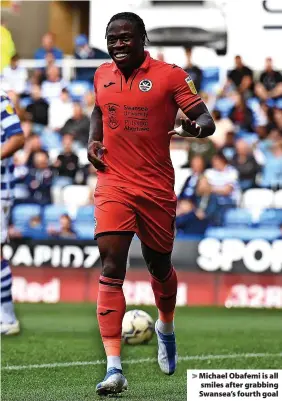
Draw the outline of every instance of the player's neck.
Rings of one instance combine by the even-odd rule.
[[[140,68],[140,67],[143,63],[146,57],[146,53],[144,51],[137,60],[136,58],[136,62],[129,67],[121,70],[121,71],[124,76],[126,80],[127,81],[131,76],[136,69]]]

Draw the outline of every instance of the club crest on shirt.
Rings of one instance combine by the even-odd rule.
[[[120,124],[119,120],[118,119],[117,114],[119,106],[117,104],[109,103],[105,105],[108,111],[108,124],[111,129],[116,129]]]
[[[144,80],[141,80],[139,84],[139,88],[142,92],[146,92],[150,91],[153,85],[151,80],[147,79],[142,79]]]
[[[193,81],[191,77],[188,75],[185,79],[185,80],[189,87],[192,93],[196,95],[197,93],[197,91]]]

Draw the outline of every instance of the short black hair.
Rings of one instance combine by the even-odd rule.
[[[114,21],[119,20],[126,20],[132,23],[133,24],[135,24],[139,31],[143,41],[144,45],[149,41],[146,30],[144,22],[140,16],[134,13],[130,12],[123,12],[113,15],[113,16],[108,23],[106,29],[105,38],[107,38],[109,25]]]

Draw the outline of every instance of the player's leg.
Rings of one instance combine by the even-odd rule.
[[[159,364],[162,371],[167,374],[173,374],[176,368],[177,356],[174,329],[174,314],[176,302],[177,290],[177,276],[174,268],[171,262],[171,254],[174,238],[174,225],[176,206],[176,197],[156,196],[151,196],[143,193],[143,198],[138,208],[138,235],[142,243],[142,252],[151,276],[151,283],[154,294],[156,304],[159,314],[159,318],[156,323],[156,331],[159,346],[158,357]]]
[[[126,306],[122,287],[126,272],[126,267],[128,252],[135,228],[135,214],[130,206],[130,200],[124,192],[117,188],[111,188],[103,187],[95,191],[95,198],[96,236],[102,263],[102,269],[99,281],[97,304],[97,316],[101,335],[107,357],[107,374],[103,381],[97,385],[96,389],[97,393],[101,395],[119,393],[127,388],[127,382],[122,373],[122,369],[120,356],[121,350],[121,342],[122,322]]]
[[[2,257],[2,243],[1,246],[1,320],[1,334],[7,335],[11,335],[19,333],[20,329],[19,323],[16,318],[12,298],[12,275],[10,266],[8,261]],[[8,217],[9,211],[9,206],[4,204],[2,200],[1,209],[1,242],[5,242],[7,238]]]
[[[103,381],[97,385],[96,389],[99,395],[103,395],[115,393],[119,393],[127,388],[127,382],[122,373],[121,356],[121,342],[122,322],[126,309],[126,305],[122,287],[126,272],[126,265],[129,247],[132,239],[133,234],[111,235],[100,236],[97,240],[102,262],[102,271],[99,279],[99,283],[97,305],[97,316],[101,335],[107,358],[107,374]]]

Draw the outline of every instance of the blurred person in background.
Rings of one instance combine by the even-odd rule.
[[[221,113],[218,109],[214,109],[212,113],[212,117],[213,117],[215,123],[216,129],[215,133],[211,136],[211,140],[215,145],[217,149],[221,148],[225,145],[226,139],[228,132],[233,132],[234,130],[234,126],[231,120],[227,117],[223,118]]]
[[[51,65],[47,70],[47,80],[43,81],[42,86],[42,97],[47,100],[49,104],[50,104],[52,100],[57,99],[59,99],[61,94],[62,90],[67,87],[67,83],[60,77],[60,71],[58,67],[54,65]]]
[[[26,108],[26,113],[25,117],[32,122],[32,123],[37,124],[43,127],[48,125],[48,113],[49,105],[46,100],[42,99],[41,88],[39,85],[32,85],[31,90],[31,102]]]
[[[260,186],[267,188],[273,189],[282,188],[282,138],[280,132],[277,130],[273,130],[269,135],[267,139],[258,143],[257,146],[262,153],[264,157],[262,171],[261,181]]]
[[[202,138],[192,139],[188,138],[187,141],[189,145],[188,146],[188,160],[185,164],[181,166],[183,168],[190,167],[190,160],[191,160],[197,155],[201,156],[203,159],[206,166],[207,167],[209,167],[213,156],[216,152],[216,148],[213,142],[208,138]]]
[[[57,186],[61,181],[65,185],[73,183],[77,172],[79,168],[79,159],[77,155],[73,151],[73,142],[74,140],[73,135],[65,134],[62,139],[63,151],[59,155],[53,166],[55,170],[56,178],[54,182]],[[57,178],[63,178],[62,180],[58,180]]]
[[[60,218],[60,226],[59,228],[53,227],[51,226],[47,228],[47,231],[50,236],[55,237],[61,239],[75,239],[77,238],[77,234],[73,228],[72,225],[72,221],[69,215],[67,214],[63,214]]]
[[[181,190],[179,195],[179,199],[186,198],[184,199],[190,198],[194,198],[195,194],[196,188],[198,181],[203,174],[205,169],[205,162],[202,156],[198,155],[196,155],[191,159],[190,163],[191,169],[192,170],[191,174],[187,179],[184,184]]]
[[[253,112],[247,105],[245,99],[243,95],[238,93],[234,96],[235,104],[230,111],[228,117],[233,123],[237,132],[240,131],[254,132],[253,123],[254,125],[254,117]]]
[[[12,90],[9,90],[5,93],[7,93],[10,100],[11,101],[16,112],[16,113],[21,121],[24,117],[25,112],[24,108],[21,107],[20,97],[19,94],[18,94]]]
[[[1,48],[0,67],[0,74],[2,74],[4,68],[9,66],[10,64],[11,58],[15,55],[16,51],[15,45],[13,41],[12,36],[5,23],[1,17],[0,35],[1,39],[0,44]]]
[[[24,146],[24,137],[18,116],[16,114],[12,104],[6,93],[0,90],[1,122],[0,128],[1,136],[1,221],[1,306],[0,313],[1,334],[6,335],[11,335],[19,333],[20,329],[19,322],[16,317],[12,297],[12,272],[8,260],[3,258],[2,247],[8,240],[8,226],[10,209],[12,205],[14,197],[14,172],[13,155]]]
[[[244,65],[241,56],[237,55],[235,58],[235,68],[229,72],[226,84],[224,85],[223,92],[229,91],[233,91],[237,90],[238,91],[245,96],[249,97],[252,95],[254,86],[253,77],[253,71],[248,67]]]
[[[16,54],[11,58],[10,65],[5,67],[3,70],[3,79],[2,84],[7,90],[11,90],[13,91],[17,94],[21,94],[25,92],[28,78],[27,68],[19,66],[19,61],[20,59],[18,54]]]
[[[47,155],[47,151],[44,148],[42,142],[41,137],[33,133],[30,134],[25,141],[23,156],[24,162],[28,168],[33,167],[34,167],[34,157],[33,157],[35,152],[45,152]]]
[[[83,102],[83,109],[85,114],[90,118],[94,107],[95,105],[95,96],[94,92],[90,91],[89,91],[84,95]]]
[[[282,135],[282,109],[277,107],[274,107],[273,112],[273,120],[275,127],[279,130],[281,135]]]
[[[259,165],[254,157],[252,150],[250,145],[242,139],[241,139],[236,142],[236,153],[233,158],[232,163],[238,172],[239,183],[242,191],[252,188],[256,187],[256,177],[260,170],[260,166]]]
[[[264,71],[260,74],[259,82],[255,86],[255,92],[258,97],[264,100],[275,98],[282,97],[282,74],[278,71],[273,69],[273,61],[271,57],[267,57],[265,61],[265,67]]]
[[[38,240],[47,239],[48,237],[45,227],[42,221],[41,215],[37,215],[30,218],[30,219],[27,223],[23,229],[22,233],[21,233],[23,238]]]
[[[220,206],[219,210],[220,216],[220,221],[226,209],[231,207],[235,207],[237,202],[239,193],[238,174],[237,170],[232,166],[228,162],[228,161],[222,152],[218,152],[217,154],[213,156],[212,163],[212,169],[206,171],[205,175],[207,180],[211,187],[211,193],[216,195],[217,201]]]
[[[74,54],[75,58],[79,60],[108,59],[110,58],[108,54],[96,48],[89,47],[87,35],[81,34],[75,37],[75,50]],[[98,67],[85,68],[81,68],[77,67],[76,70],[76,80],[89,81],[92,85],[95,72]]]
[[[59,48],[55,47],[55,35],[50,32],[43,34],[41,42],[42,46],[35,51],[34,58],[37,60],[44,60],[46,56],[47,53],[52,53],[52,54],[56,60],[62,60],[63,58],[63,53]]]
[[[73,115],[74,107],[70,97],[69,92],[65,87],[61,92],[59,97],[51,100],[49,108],[48,119],[48,127],[55,131],[60,131],[65,124]]]
[[[52,171],[49,166],[49,160],[47,152],[38,151],[33,154],[33,167],[31,167],[29,172],[26,178],[26,183],[27,183],[30,195],[30,202],[36,203],[42,205],[46,205],[51,203],[51,188],[53,175]]]
[[[192,63],[192,48],[185,48],[185,50],[187,61],[186,65],[184,68],[185,71],[189,74],[193,81],[198,92],[200,91],[202,83],[203,77],[203,73],[201,69],[197,66]]]
[[[84,147],[87,145],[88,141],[90,124],[90,120],[88,116],[84,114],[81,103],[75,102],[73,109],[73,116],[67,120],[65,124],[60,131],[61,135],[68,134],[72,134],[76,142],[80,147]]]
[[[217,207],[218,209],[217,197],[211,192],[211,188],[205,176],[201,176],[197,182],[195,190],[195,196],[192,198],[183,198],[179,200],[176,212],[176,223],[175,223],[178,235],[180,233],[194,235],[203,235],[210,224],[216,221]]]
[[[229,131],[226,136],[225,142],[220,150],[224,155],[228,161],[228,162],[232,161],[236,153],[236,146],[235,135],[234,131]]]
[[[14,170],[15,184],[14,194],[15,196],[14,204],[23,203],[27,202],[26,201],[29,197],[29,192],[28,187],[26,183],[26,178],[28,174],[29,170],[25,163],[26,159],[25,155],[23,150],[22,150],[15,153],[13,160],[15,168]]]

